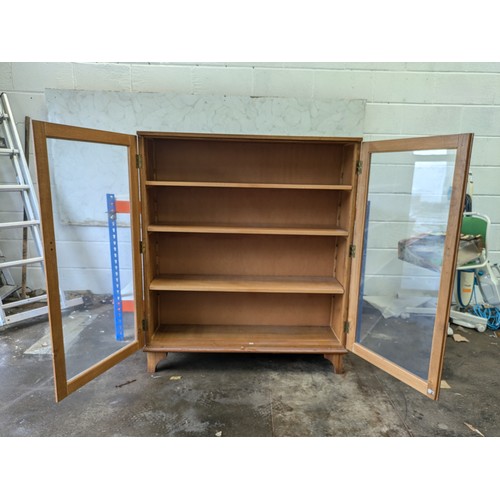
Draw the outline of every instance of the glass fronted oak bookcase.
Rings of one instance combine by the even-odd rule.
[[[326,357],[337,374],[343,370],[342,357],[351,351],[435,400],[438,396],[461,219],[473,134],[364,142],[361,138],[272,136],[145,132],[129,135],[36,121],[33,125],[41,208],[57,401],[140,349],[146,353],[148,371],[154,371],[168,353],[309,353]],[[54,196],[62,172],[72,172],[71,158],[85,154],[79,151],[65,157],[59,144],[91,148],[90,157],[122,162],[122,176],[128,176],[130,223],[123,229],[129,236],[135,310],[129,337],[88,365],[69,369],[65,328],[60,296],[64,291],[58,241],[61,196]],[[412,237],[424,234],[445,234],[426,256],[439,261],[432,271],[402,257],[401,246]],[[82,179],[80,184],[99,182],[99,178]]]

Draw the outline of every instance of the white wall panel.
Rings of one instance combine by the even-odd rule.
[[[427,276],[415,276],[417,275],[406,278],[403,282],[401,277],[393,276],[375,277],[371,276],[367,276],[364,283],[363,295],[372,296],[384,296],[395,297],[398,292],[415,292],[419,291],[428,295],[429,290],[437,290],[439,285],[439,278],[430,278]]]
[[[337,98],[364,99],[371,100],[373,92],[372,72],[334,71],[314,71],[314,94],[315,98]]]
[[[405,65],[405,69],[413,71],[437,72],[442,73],[451,72],[455,73],[459,72],[486,73],[500,73],[500,62],[407,62]]]
[[[0,212],[10,212],[21,211],[23,208],[23,204],[19,192],[2,192],[0,196]],[[11,183],[10,179],[8,183]]]
[[[289,97],[312,98],[313,92],[314,73],[312,71],[296,69],[265,69],[257,68],[253,71],[254,75],[254,86],[253,95],[260,96],[280,96]]]
[[[372,102],[403,103],[431,103],[433,96],[435,83],[436,79],[434,73],[418,72],[394,72],[373,72],[373,87]]]
[[[488,248],[490,249],[490,253],[498,252],[498,248],[500,248],[500,224],[491,224],[490,229],[488,237]],[[496,262],[500,263],[500,261],[498,260],[494,262]]]
[[[73,290],[88,291],[97,294],[113,294],[111,273],[107,270],[103,269],[88,269],[83,272],[80,268],[66,268],[61,271],[59,276],[60,280],[60,286],[62,290],[75,291]],[[125,272],[120,276],[122,291],[131,281],[132,277],[130,273]],[[75,284],[79,284],[80,288],[75,288]]]
[[[475,135],[473,143],[473,147],[471,161],[471,169],[474,171],[475,166],[495,166],[496,168],[500,167],[500,137],[484,137]],[[472,132],[474,129],[470,128]]]
[[[189,66],[173,65],[174,66],[141,65],[133,64],[131,67],[131,90],[135,92],[171,92],[192,93],[193,89],[192,76],[193,68]]]
[[[468,106],[462,108],[462,130],[468,129],[470,131],[480,136],[500,136],[500,106]]]
[[[87,244],[74,241],[63,241],[57,244],[58,260],[58,264],[60,268],[69,268],[86,270],[87,269],[111,269],[110,256],[110,246],[107,241],[95,242]],[[120,270],[132,269],[132,260],[130,244],[130,237],[127,242],[119,242],[118,247]]]
[[[251,68],[218,68],[196,67],[192,69],[193,91],[196,94],[223,95],[236,95],[247,96],[252,94],[254,73]],[[294,97],[302,97],[299,95],[294,95]],[[267,95],[263,92],[261,95]]]
[[[13,87],[12,68],[12,63],[8,62],[0,62],[0,91],[8,91],[13,90],[14,86]]]
[[[412,136],[451,134],[463,132],[474,132],[473,129],[463,131],[461,123],[463,108],[459,106],[442,105],[438,106],[409,104],[368,104],[366,118],[366,133],[373,134],[401,135]]]
[[[47,88],[51,88],[74,89],[74,78],[73,69],[74,65],[70,63],[20,62],[12,63],[12,74],[14,91],[37,91],[42,92]]]
[[[76,63],[74,66],[74,73],[75,89],[113,90],[122,91],[131,91],[131,82],[130,67],[116,64],[95,64]]]
[[[462,73],[444,73],[440,74],[434,74],[434,91],[432,95],[432,102],[441,104],[445,103],[456,104],[498,104],[500,101],[500,94],[498,90],[500,87],[500,74],[486,74],[476,73],[472,74]]]
[[[472,173],[472,177],[474,184],[474,193],[480,195],[483,193],[500,193],[500,166],[493,166],[491,167],[475,167],[471,169]]]

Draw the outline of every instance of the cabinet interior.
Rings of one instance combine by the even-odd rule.
[[[349,245],[352,238],[355,169],[360,141],[356,139],[278,138],[252,136],[154,135],[141,133],[140,146],[144,161],[141,171],[146,303],[148,327],[145,351],[310,352],[332,354],[345,352],[343,326],[346,314],[349,271]]]

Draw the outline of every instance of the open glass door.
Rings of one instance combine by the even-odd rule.
[[[352,266],[349,308],[350,327],[346,348],[433,399],[438,398],[451,300],[472,141],[472,133],[449,136],[369,142],[363,144],[361,153],[362,167],[358,183],[355,227],[353,243],[356,250]]]
[[[59,401],[142,347],[144,343],[141,328],[143,306],[139,244],[139,201],[136,162],[136,136],[33,121],[33,126],[41,211],[47,294],[52,345],[56,400]],[[130,207],[121,215],[118,207]]]

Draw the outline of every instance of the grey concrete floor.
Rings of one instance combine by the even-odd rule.
[[[30,354],[26,352],[41,338],[48,325],[43,318],[0,330],[0,436],[226,436],[253,437],[282,436],[320,437],[339,436],[500,436],[500,339],[490,331],[483,333],[460,328],[460,333],[470,341],[456,343],[448,336],[443,378],[451,388],[441,390],[440,400],[434,402],[352,354],[345,356],[345,374],[335,376],[329,363],[322,356],[310,355],[202,354],[170,354],[154,375],[146,373],[146,355],[142,352],[136,353],[59,403],[54,400],[51,354]]]

